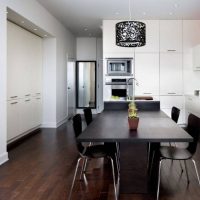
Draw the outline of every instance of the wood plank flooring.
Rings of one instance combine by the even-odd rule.
[[[75,145],[71,121],[57,129],[43,129],[37,134],[24,141],[23,143],[9,151],[9,161],[1,166],[0,167],[0,200],[67,200],[73,176],[78,155]],[[114,199],[113,191],[111,167],[108,160],[99,159],[90,161],[87,170],[86,176],[87,184],[83,181],[76,181],[72,197],[73,200],[110,200]],[[189,169],[190,183],[188,187],[185,172],[185,171],[181,174],[179,163],[175,162],[166,161],[162,170],[160,200],[200,200],[200,190],[192,163],[188,163]],[[156,196],[150,195],[134,194],[136,195],[121,195],[119,200],[154,200]],[[197,166],[200,172],[200,146],[198,146],[198,151],[194,158],[197,162]]]

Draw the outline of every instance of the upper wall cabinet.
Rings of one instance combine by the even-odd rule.
[[[160,52],[182,52],[182,21],[180,20],[161,20],[160,23]]]
[[[183,93],[183,82],[182,63],[182,54],[180,53],[161,53],[160,56],[160,95],[182,95]]]
[[[7,44],[7,94],[8,100],[12,100],[18,98],[22,98],[27,97],[32,95],[36,95],[36,93],[42,93],[42,66],[43,62],[42,53],[42,38],[39,37],[8,21],[7,27],[8,29]]]
[[[183,52],[186,53],[192,53],[192,51],[193,47],[199,44],[200,44],[200,20],[183,20]]]
[[[157,20],[148,20],[144,21],[140,21],[146,24],[146,45],[144,46],[135,48],[135,52],[159,52],[159,21]]]
[[[135,90],[135,94],[137,95],[146,96],[159,95],[159,53],[136,53],[135,58],[135,76],[139,84],[138,87],[136,84]]]

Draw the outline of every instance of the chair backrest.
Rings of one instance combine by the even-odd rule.
[[[80,114],[76,114],[73,118],[72,121],[73,119],[73,127],[75,135],[75,139],[76,138],[82,133],[82,121],[81,116]],[[83,152],[84,148],[85,147],[81,144],[83,143],[77,142],[76,141],[78,151],[81,153]]]
[[[86,119],[86,124],[89,125],[92,121],[93,120],[91,108],[86,108],[82,111],[84,111],[85,121]]]
[[[193,142],[189,143],[189,145],[187,149],[189,150],[191,154],[193,154],[197,151],[196,150],[199,138],[200,132],[200,118],[199,118],[196,116],[192,114],[190,114],[188,118],[188,124],[186,130],[193,138]]]
[[[179,118],[180,113],[180,109],[179,109],[176,107],[172,107],[171,113],[171,117],[173,121],[177,123]]]

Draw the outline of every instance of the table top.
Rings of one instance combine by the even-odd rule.
[[[80,142],[191,142],[193,139],[187,132],[180,127],[170,118],[162,111],[144,111],[138,112],[139,118],[139,123],[137,131],[130,131],[128,123],[128,111],[105,111],[98,115],[86,129],[82,133],[77,139]]]

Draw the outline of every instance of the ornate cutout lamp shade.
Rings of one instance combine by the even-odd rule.
[[[144,46],[146,43],[146,26],[143,22],[135,21],[123,21],[116,24],[116,44],[117,46],[126,47],[137,47]]]

